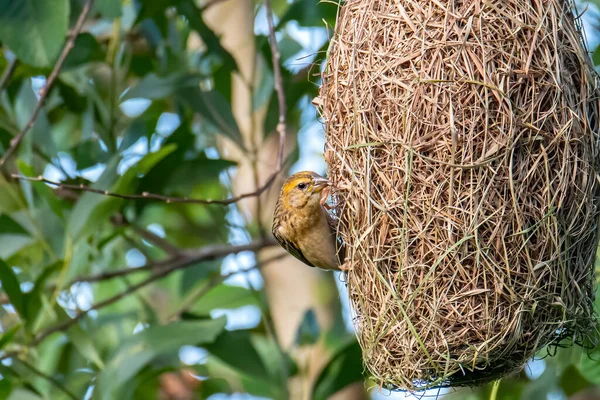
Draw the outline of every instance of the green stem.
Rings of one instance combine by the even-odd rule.
[[[490,400],[496,400],[501,380],[496,380],[498,381],[495,381],[492,387],[492,390],[490,394]]]

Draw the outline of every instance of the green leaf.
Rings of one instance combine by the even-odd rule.
[[[567,396],[570,396],[578,392],[591,386],[591,385],[582,375],[575,366],[571,365],[566,368],[564,372],[560,378],[560,386]]]
[[[302,321],[298,329],[296,336],[296,343],[299,345],[305,345],[312,344],[316,343],[320,335],[320,328],[315,313],[312,309],[308,309],[305,313]]]
[[[10,397],[7,398],[7,400],[42,400],[42,397],[39,396],[28,390],[22,389],[20,388],[16,388],[16,389],[12,391]]]
[[[146,19],[151,19],[159,25],[159,22],[163,22],[165,18],[164,12],[167,7],[175,6],[180,0],[138,0],[141,6],[135,21],[134,25],[138,24]]]
[[[579,371],[584,378],[595,385],[600,386],[600,350],[597,350],[589,354],[584,353],[581,358],[580,362],[578,366]]]
[[[554,364],[557,369],[557,374],[563,374],[569,366],[577,366],[581,360],[584,353],[584,349],[580,346],[570,346],[560,347],[560,344],[555,352],[554,357],[548,358],[546,362],[549,363]]]
[[[70,82],[66,79],[55,81],[55,90],[57,90],[64,104],[65,109],[74,113],[66,115],[64,119],[56,122],[52,127],[53,134],[56,138],[57,148],[61,151],[67,150],[68,147],[73,145],[80,139],[79,135],[73,135],[73,132],[79,125],[83,116],[81,116],[87,109],[88,105],[88,101],[86,97],[81,95],[76,87],[70,85]],[[65,73],[63,77],[69,75]]]
[[[221,284],[216,286],[200,299],[194,306],[190,308],[190,312],[197,314],[204,315],[208,314],[212,309],[232,309],[250,305],[254,305],[258,306],[258,301],[251,290],[237,286],[230,286],[225,284]]]
[[[287,378],[294,376],[298,373],[298,366],[289,354],[283,351],[279,348],[278,344],[274,342],[272,338],[260,335],[254,335],[250,337],[253,346],[259,354],[265,366],[269,373],[273,378],[270,380],[277,381],[284,388],[287,384]],[[282,375],[282,370],[288,373]]]
[[[220,260],[213,260],[200,263],[199,264],[185,269],[181,275],[181,285],[180,294],[186,294],[193,288],[197,286],[204,287],[198,283],[205,284],[204,280],[210,276],[219,275],[222,261]]]
[[[156,126],[154,123],[154,127],[150,127],[149,121],[144,118],[138,118],[133,120],[131,124],[127,129],[119,146],[119,150],[123,151],[127,149],[137,142],[141,138],[145,137],[149,139],[153,133]]]
[[[5,332],[3,334],[0,338],[0,349],[4,348],[7,344],[11,342],[15,335],[21,327],[21,324],[16,324],[9,329]]]
[[[177,149],[177,145],[173,144],[169,144],[164,146],[157,151],[146,155],[135,164],[128,169],[122,177],[120,177],[111,190],[118,193],[130,193],[135,192],[133,181],[146,174],[159,162]]]
[[[16,222],[9,216],[4,214],[5,215],[0,215],[0,233],[6,233],[17,234],[28,235],[28,233],[21,225]]]
[[[61,49],[68,29],[69,7],[69,0],[0,0],[0,41],[7,45],[17,56],[22,62],[39,67],[49,66],[53,63]]]
[[[35,171],[31,164],[26,162],[24,158],[31,160],[32,140],[29,138],[25,138],[21,146],[21,150],[22,156],[24,152],[25,157],[22,157],[16,160],[17,167],[22,174],[28,176],[33,176],[35,173]],[[34,207],[33,200],[33,195],[32,186],[31,182],[21,181],[19,185],[29,207],[32,208]]]
[[[335,20],[337,15],[338,5],[331,1],[303,0],[297,0],[292,4],[276,26],[276,30],[278,30],[288,22],[293,20],[297,21],[300,26],[309,27],[325,27],[324,19],[331,27],[335,24]]]
[[[221,45],[219,39],[203,20],[201,11],[196,6],[192,0],[183,0],[178,4],[177,8],[180,13],[187,18],[191,27],[199,34],[207,48],[208,53],[214,54],[220,57],[224,61],[224,66],[232,71],[237,71],[237,66],[234,58]]]
[[[198,33],[206,47],[206,54],[202,54],[205,60],[207,55],[213,55],[219,58],[224,68],[231,72],[237,70],[237,66],[235,60],[228,51],[223,48],[219,39],[203,20],[201,11],[192,0],[139,0],[141,7],[135,22],[135,26],[142,21],[150,24],[142,24],[143,29],[151,25],[151,30],[157,32],[150,36],[154,36],[151,41],[160,42],[161,38],[155,36],[162,36],[166,39],[172,39],[172,34],[169,30],[169,22],[165,15],[167,7],[175,7],[178,13],[185,17],[190,27]],[[149,21],[144,20],[151,18]]]
[[[212,354],[235,369],[248,375],[267,380],[272,379],[259,354],[252,344],[250,334],[246,331],[228,331],[219,336],[213,343],[203,346],[207,350]]]
[[[233,392],[230,384],[225,379],[217,378],[208,378],[210,379],[203,380],[199,388],[200,399],[208,399],[211,395],[224,393],[225,394],[232,394]]]
[[[187,162],[186,155],[189,154],[189,149],[194,148],[196,138],[189,128],[189,123],[186,121],[182,121],[181,125],[167,138],[163,145],[176,144],[178,149],[166,157],[159,163],[146,175],[142,178],[139,190],[155,193],[172,194],[174,192],[168,190],[171,186],[172,179],[182,179],[181,174],[177,174],[177,167]],[[185,179],[187,182],[194,181],[201,171],[197,168],[193,174]]]
[[[81,196],[70,217],[67,224],[69,232],[73,238],[79,239],[84,238],[95,231],[99,223],[107,221],[111,214],[115,212],[124,200],[91,193],[86,193]],[[176,144],[165,146],[156,152],[147,154],[131,167],[110,187],[108,181],[116,176],[116,167],[120,158],[114,158],[109,164],[99,180],[91,187],[101,189],[109,187],[112,192],[127,194],[135,192],[136,188],[134,181],[147,173],[161,160],[176,149]]]
[[[6,293],[14,308],[22,318],[26,318],[26,312],[23,300],[23,294],[20,287],[20,283],[12,268],[5,263],[1,258],[0,260],[0,281],[2,284],[2,290]]]
[[[11,140],[13,136],[9,132],[2,128],[0,128],[0,155],[2,155],[10,145],[10,140]]]
[[[50,123],[47,116],[45,108],[42,108],[39,113],[31,130],[28,135],[24,137],[22,149],[30,152],[34,142],[47,156],[56,156],[56,150],[50,132]],[[15,110],[17,122],[20,129],[24,129],[31,117],[38,101],[32,86],[31,81],[28,79],[23,81],[17,96],[15,104]]]
[[[200,75],[191,73],[175,74],[164,77],[158,76],[154,73],[150,73],[141,80],[123,96],[122,100],[125,100],[133,98],[162,99],[169,96],[179,89],[198,87],[201,77]]]
[[[8,259],[15,255],[21,250],[26,247],[34,243],[34,239],[30,235],[10,234],[0,234],[0,258],[4,259]]]
[[[146,365],[158,356],[176,352],[184,345],[203,345],[213,343],[225,328],[226,319],[222,317],[214,320],[182,321],[160,326],[153,326],[125,340],[115,351],[98,378],[97,389],[99,393],[99,399],[106,400],[118,398],[123,398],[119,394],[122,387],[126,384]]]
[[[8,399],[9,396],[13,388],[12,383],[7,379],[2,379],[4,380],[0,380],[0,399]]]
[[[196,158],[183,160],[176,164],[172,164],[169,169],[170,175],[167,182],[171,192],[178,192],[186,195],[190,193],[196,185],[206,185],[213,182],[218,184],[219,173],[230,167],[236,166],[236,163],[228,160],[220,159],[208,159],[205,155],[201,155]]]
[[[363,367],[362,360],[362,351],[357,341],[353,340],[338,350],[322,371],[315,383],[312,390],[313,396],[312,398],[316,400],[326,400],[335,393],[347,386],[355,382],[362,381],[364,378],[362,374]]]
[[[92,362],[100,369],[104,369],[104,363],[97,350],[94,343],[91,338],[89,334],[83,331],[79,325],[75,325],[66,332],[69,338],[73,343],[75,347],[80,353],[84,357],[88,360]]]
[[[134,119],[126,129],[123,135],[123,139],[119,146],[119,151],[124,151],[137,142],[140,138],[145,137],[148,139],[148,143],[150,143],[151,137],[156,131],[157,124],[161,116],[165,110],[165,103],[158,101],[151,104],[142,114]]]
[[[67,222],[67,231],[71,238],[78,239],[86,237],[94,229],[96,229],[101,221],[106,221],[107,216],[116,210],[120,203],[120,199],[109,198],[93,193],[83,193],[74,207]],[[89,186],[95,189],[108,189],[117,177],[116,171],[120,158],[115,155],[108,163],[102,174],[98,180]]]
[[[100,0],[94,2],[94,10],[99,13],[105,18],[110,19],[114,19],[122,16],[122,9],[121,0]]]
[[[243,148],[243,143],[242,136],[232,111],[231,106],[227,101],[222,94],[214,90],[208,91],[202,91],[198,88],[186,88],[178,91],[178,96],[189,105],[192,109],[200,114],[220,131],[220,133],[229,138],[241,148]]]
[[[94,36],[88,33],[81,33],[76,38],[73,49],[69,53],[63,65],[62,70],[65,71],[95,61],[103,61],[105,56],[104,51]],[[102,3],[102,1],[98,1],[94,4]]]
[[[78,170],[82,170],[96,165],[100,163],[106,163],[109,161],[110,157],[108,153],[102,149],[98,140],[90,139],[81,142],[76,146],[71,149],[71,154],[76,162]]]
[[[59,272],[63,265],[61,261],[58,261],[53,264],[45,268],[35,282],[34,287],[29,293],[24,293],[23,298],[27,316],[26,325],[26,330],[31,331],[42,305],[42,297],[45,289],[46,281],[55,273]]]

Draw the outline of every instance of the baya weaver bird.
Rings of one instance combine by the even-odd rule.
[[[336,220],[331,217],[327,210],[326,201],[329,193],[330,181],[311,171],[304,171],[296,173],[289,177],[282,187],[274,212],[272,232],[278,243],[288,252],[299,260],[310,266],[328,270],[344,270],[341,266],[343,259],[344,248],[335,244],[339,243],[336,234]]]

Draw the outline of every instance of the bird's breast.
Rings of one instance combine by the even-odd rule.
[[[338,268],[338,261],[336,256],[335,237],[330,228],[325,218],[321,218],[318,223],[312,226],[305,234],[300,236],[300,248],[305,257],[314,265],[319,268],[326,269],[334,269]]]

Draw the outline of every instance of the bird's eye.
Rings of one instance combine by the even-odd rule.
[[[296,186],[300,189],[303,190],[307,188],[307,184],[302,182],[303,183],[300,183]]]

